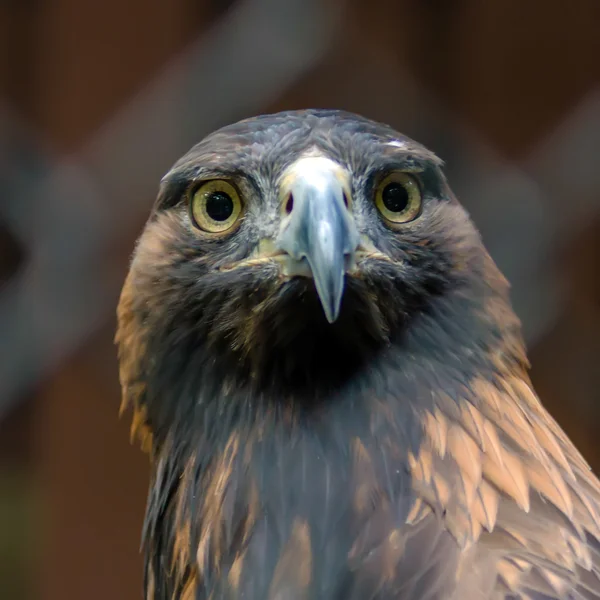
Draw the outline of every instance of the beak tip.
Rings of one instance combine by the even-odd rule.
[[[331,309],[329,310],[325,310],[325,316],[329,324],[333,324],[337,319],[339,315],[339,309],[334,312],[331,311]]]
[[[322,294],[318,293],[324,313],[328,323],[333,324],[338,318],[340,313],[343,289],[340,289],[340,292],[331,296],[327,295],[323,296]]]

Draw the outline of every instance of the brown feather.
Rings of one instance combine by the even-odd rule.
[[[307,523],[296,519],[293,525],[289,540],[284,547],[280,558],[276,566],[269,592],[269,600],[305,600],[310,598],[310,590],[312,567],[312,556],[310,536],[310,531]]]

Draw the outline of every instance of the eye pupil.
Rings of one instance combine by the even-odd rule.
[[[409,203],[409,195],[407,189],[402,185],[393,181],[385,187],[382,192],[382,200],[384,205],[390,212],[399,213],[405,210]]]
[[[226,221],[232,214],[234,210],[234,204],[232,198],[227,193],[220,191],[216,191],[210,193],[206,199],[206,214],[212,219],[219,222]]]

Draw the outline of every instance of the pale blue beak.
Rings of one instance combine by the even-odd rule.
[[[340,177],[341,167],[328,159],[316,157],[301,159],[306,163],[302,169],[297,169],[290,178],[290,182],[286,189],[288,193],[284,200],[291,209],[288,216],[284,217],[282,230],[276,241],[276,246],[287,253],[293,260],[307,262],[327,320],[332,323],[338,318],[344,289],[345,275],[348,265],[353,261],[355,252],[359,244],[359,234],[347,204],[348,198]]]

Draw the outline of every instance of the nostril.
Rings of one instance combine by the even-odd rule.
[[[348,198],[346,193],[344,191],[343,196],[343,201],[347,209],[349,207],[349,203]]]
[[[290,194],[287,200],[285,207],[285,211],[288,215],[292,212],[294,205],[294,199],[292,194]]]

